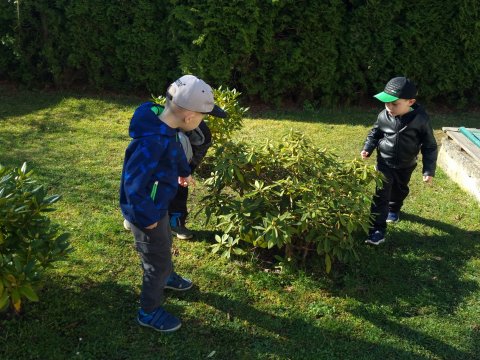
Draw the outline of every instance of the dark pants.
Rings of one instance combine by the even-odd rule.
[[[150,230],[136,226],[135,224],[131,224],[131,230],[135,238],[135,243],[136,249],[140,256],[143,270],[143,275],[142,288],[140,298],[140,306],[146,312],[150,312],[163,304],[164,300],[164,287],[169,276],[173,270],[171,250],[172,244],[172,238],[168,215],[165,215],[158,223],[157,227]]]
[[[391,168],[381,163],[377,163],[377,170],[381,172],[384,175],[385,179],[382,183],[382,187],[377,187],[371,208],[371,212],[374,216],[372,224],[371,230],[377,230],[386,231],[386,220],[389,212],[399,212],[403,204],[404,199],[408,196],[409,192],[408,184],[411,178],[411,176],[416,166],[404,169],[397,169]]]
[[[176,195],[170,204],[169,209],[169,215],[179,220],[180,222],[180,225],[185,226],[186,219],[188,215],[187,205],[188,195],[188,187],[178,186],[178,189]],[[172,226],[178,226],[179,224],[172,224]]]
[[[201,162],[206,155],[209,148],[212,142],[212,134],[207,124],[203,121],[201,121],[197,129],[187,133],[187,135],[192,144],[193,157],[190,164],[192,176],[195,168],[198,167]],[[172,227],[185,226],[186,219],[188,215],[187,205],[188,193],[188,187],[183,187],[179,186],[176,196],[171,202],[169,208],[169,212],[172,222]]]

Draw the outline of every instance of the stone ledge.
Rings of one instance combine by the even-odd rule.
[[[438,164],[453,181],[454,181],[463,189],[474,196],[480,203],[480,165],[478,161],[464,151],[461,147],[448,137],[444,137],[442,142],[438,157]]]

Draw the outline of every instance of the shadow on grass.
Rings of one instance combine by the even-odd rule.
[[[208,330],[218,341],[228,343],[230,349],[223,352],[222,355],[232,358],[250,359],[257,358],[308,359],[351,359],[355,358],[378,359],[394,358],[399,359],[423,359],[427,358],[406,350],[375,341],[371,342],[360,339],[354,330],[348,326],[341,326],[342,320],[321,318],[316,321],[308,322],[294,315],[285,317],[270,313],[260,311],[242,301],[235,300],[230,297],[208,292],[199,294],[198,301],[209,305],[224,313],[231,321],[243,324],[243,328],[237,328],[233,325],[226,328]],[[469,355],[437,340],[424,336],[424,343],[435,348],[435,353],[442,355],[448,354],[450,359],[467,359]],[[403,334],[407,333],[411,339],[417,339],[419,335],[416,331],[405,328]],[[395,328],[402,328],[397,324],[391,324]]]
[[[245,291],[240,288],[233,288],[230,295],[222,295],[211,292],[200,292],[197,288],[186,294],[168,293],[167,310],[184,319],[183,328],[173,334],[160,334],[150,329],[142,328],[135,322],[138,294],[130,287],[111,281],[97,283],[71,276],[62,280],[65,285],[49,283],[41,294],[43,301],[28,306],[26,314],[21,318],[6,322],[0,321],[1,330],[0,339],[5,343],[0,350],[1,359],[21,358],[26,359],[46,358],[51,359],[80,358],[89,359],[196,359],[205,358],[213,351],[217,352],[214,358],[225,359],[335,359],[356,358],[381,359],[389,358],[402,359],[422,359],[427,358],[392,346],[360,340],[355,331],[341,326],[341,321],[334,319],[308,322],[295,315],[281,316],[271,312],[260,311],[246,302],[234,299]],[[197,313],[186,315],[187,305],[193,302],[198,306],[216,309],[216,315]],[[425,339],[445,353],[467,359],[466,354],[431,339]],[[410,336],[419,336],[413,332]]]
[[[23,162],[27,162],[29,168],[48,180],[49,185],[55,187],[66,183],[66,176],[78,183],[98,183],[99,180],[119,182],[120,170],[115,173],[108,172],[111,166],[121,166],[121,157],[128,143],[128,124],[130,115],[130,108],[134,109],[134,104],[139,104],[142,100],[123,96],[92,96],[58,92],[17,91],[11,94],[0,95],[0,160],[0,164],[4,166],[21,167]],[[119,117],[117,109],[128,110]],[[95,174],[92,170],[96,165],[98,169]],[[64,191],[69,191],[71,187],[70,183]],[[112,192],[117,192],[118,188],[113,188]],[[111,117],[105,116],[112,111]],[[112,163],[112,157],[117,160]],[[85,122],[80,126],[79,121]]]
[[[19,90],[10,86],[0,85],[0,104],[3,104],[0,108],[0,122],[8,117],[17,117],[27,115],[45,109],[53,108],[67,98],[78,99],[106,101],[118,105],[134,105],[149,100],[149,96],[141,97],[129,96],[118,94],[101,94],[84,92],[62,91],[49,91]],[[72,110],[73,112],[86,110],[80,106]],[[54,118],[49,118],[50,121]]]
[[[449,224],[437,220],[427,219],[411,214],[402,214],[402,221],[413,223],[420,223],[424,226],[432,228],[437,235],[425,237],[413,231],[390,228],[385,246],[361,248],[363,269],[359,269],[353,274],[347,274],[340,290],[336,292],[338,296],[347,296],[357,299],[362,305],[354,308],[351,313],[374,324],[384,332],[425,348],[439,358],[458,359],[470,359],[472,355],[463,353],[451,346],[418,331],[401,324],[402,319],[427,317],[431,315],[441,317],[455,314],[464,299],[480,288],[474,280],[465,279],[464,273],[466,264],[469,260],[478,256],[480,252],[480,231],[466,231]]]
[[[24,161],[34,164],[41,161],[56,168],[61,164],[70,165],[78,162],[79,155],[82,151],[82,144],[75,143],[79,138],[83,139],[78,133],[90,135],[89,141],[94,141],[99,144],[127,139],[128,122],[129,118],[115,119],[101,118],[105,123],[116,122],[124,126],[124,133],[99,133],[96,126],[92,131],[87,125],[79,130],[76,125],[80,120],[93,121],[116,107],[133,107],[132,99],[124,96],[109,96],[101,97],[59,92],[14,91],[10,93],[3,93],[0,97],[0,123],[2,127],[0,134],[0,163],[5,166],[21,166]],[[75,150],[65,151],[64,146],[69,146]],[[2,122],[8,119],[7,126],[3,127]],[[5,89],[0,86],[0,93]],[[49,172],[48,165],[45,172]]]
[[[44,109],[53,107],[59,103],[62,99],[61,94],[53,94],[31,91],[27,91],[15,90],[9,87],[0,86],[0,102],[2,105],[0,109],[0,124],[5,118],[13,116],[16,117],[22,116]]]
[[[462,360],[472,359],[476,358],[473,353],[469,353],[456,349],[454,346],[441,341],[420,331],[392,320],[388,319],[386,315],[378,312],[368,310],[363,307],[360,307],[352,311],[353,314],[370,322],[387,334],[391,337],[394,336],[408,342],[415,347],[420,347],[427,350],[431,354],[433,354],[433,358],[455,360],[453,359]],[[476,351],[475,348],[472,347],[472,351]]]
[[[210,244],[214,244],[216,243],[215,239],[215,235],[220,233],[218,231],[202,229],[197,229],[193,230],[194,234],[194,238],[187,240],[190,242],[204,242],[204,241]]]
[[[416,348],[429,355],[424,358],[466,359],[476,359],[480,330],[474,325],[471,331],[471,339],[464,340],[472,350],[468,352],[460,350],[455,346],[459,339],[445,340],[429,333],[437,334],[436,325],[426,326],[424,332],[418,329],[418,325],[405,325],[408,318],[416,322],[431,318],[437,325],[441,318],[455,315],[464,300],[479,290],[477,282],[467,279],[464,275],[466,263],[480,254],[480,231],[467,231],[442,221],[427,219],[411,214],[402,214],[402,221],[408,224],[407,230],[391,228],[385,246],[376,247],[363,247],[360,251],[364,267],[346,275],[340,290],[334,286],[332,292],[339,298],[349,297],[358,300],[359,306],[353,306],[348,311],[355,317],[374,325],[377,333],[383,333],[384,338],[410,344],[400,350],[396,346],[389,347],[380,338],[373,344],[349,335],[348,325],[344,331],[332,331],[321,323],[298,318],[293,314],[287,318],[259,311],[248,304],[251,299],[241,301],[231,299],[236,297],[245,299],[246,295],[239,289],[229,288],[230,297],[211,293],[199,294],[196,301],[207,303],[232,318],[238,318],[275,335],[271,338],[260,340],[269,346],[258,345],[258,352],[244,350],[252,359],[262,354],[284,354],[289,358],[337,358],[338,348],[343,347],[346,355],[365,353],[366,358],[423,358],[416,353],[409,353],[405,348]],[[413,230],[416,223],[429,228],[435,235],[426,237]],[[222,283],[212,272],[209,276],[216,283]],[[323,349],[315,353],[311,347]],[[318,343],[319,337],[327,343]]]
[[[376,249],[376,255],[365,258],[365,262],[370,264],[376,283],[381,282],[383,286],[380,297],[376,296],[374,300],[395,306],[401,304],[401,308],[409,307],[434,306],[436,311],[446,314],[453,312],[461,301],[472,292],[478,290],[478,286],[475,281],[462,280],[465,264],[480,251],[480,233],[476,231],[466,231],[449,224],[437,220],[427,219],[411,214],[402,214],[402,220],[432,228],[439,235],[423,236],[414,231],[392,229],[389,233],[386,246]],[[408,310],[405,315],[409,316]]]
[[[268,311],[260,310],[251,304],[258,302],[254,294],[247,294],[240,278],[218,292],[197,289],[184,293],[167,292],[166,309],[184,320],[182,329],[173,335],[160,334],[150,329],[144,329],[135,323],[139,286],[119,283],[117,279],[127,279],[121,274],[111,273],[105,281],[94,280],[97,275],[108,274],[107,269],[92,272],[87,275],[67,275],[49,280],[40,295],[42,302],[35,304],[28,304],[25,315],[19,319],[7,322],[0,321],[0,358],[51,359],[79,358],[90,359],[104,358],[113,359],[204,359],[215,350],[215,359],[344,359],[348,358],[371,359],[473,359],[472,354],[459,350],[452,345],[402,323],[402,318],[418,316],[438,311],[445,314],[452,313],[465,296],[476,289],[476,285],[459,279],[462,266],[475,252],[474,240],[479,238],[477,233],[464,231],[438,221],[422,219],[413,215],[404,215],[404,221],[417,221],[449,231],[448,235],[420,240],[417,234],[393,234],[390,246],[373,250],[378,252],[364,271],[374,279],[366,291],[345,293],[358,298],[360,305],[349,308],[353,316],[374,325],[388,337],[387,341],[358,334],[359,329],[335,313],[316,318],[288,311],[282,304],[270,304]],[[412,252],[426,258],[433,256],[434,263],[423,260],[403,258],[400,253]],[[206,279],[217,285],[223,282],[222,276],[212,271],[205,274]],[[438,276],[442,276],[440,285],[431,286],[425,283],[430,276]],[[445,266],[436,265],[445,253],[452,253]],[[459,235],[465,236],[455,244],[442,244]],[[140,284],[140,269],[131,283]],[[473,332],[471,341],[478,341],[478,330]],[[430,356],[419,355],[418,348],[425,350]],[[76,267],[91,266],[79,260]],[[392,338],[400,340],[390,345]],[[399,348],[399,342],[409,344]],[[382,305],[389,307],[386,314]],[[423,278],[422,271],[428,273]]]
[[[63,117],[62,123],[50,120],[47,115],[38,116],[23,123],[21,130],[12,126],[0,132],[0,164],[4,166],[21,167],[23,162],[27,162],[27,169],[34,170],[37,175],[48,180],[48,185],[55,187],[65,187],[64,191],[69,192],[74,185],[97,184],[101,182],[115,182],[115,186],[118,186],[120,177],[120,169],[116,173],[109,170],[112,163],[109,157],[123,153],[124,148],[116,152],[112,146],[116,142],[123,141],[128,145],[128,138],[126,134],[128,127],[127,119],[124,134],[108,133],[97,135],[93,134],[87,139],[77,136],[78,130],[72,124],[78,120],[73,113],[71,118]],[[110,188],[111,193],[117,196],[118,188]],[[112,165],[120,167],[120,159]],[[84,134],[88,129],[81,130]],[[85,140],[85,144],[80,143]]]

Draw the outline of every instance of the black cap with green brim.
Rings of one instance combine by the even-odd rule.
[[[393,102],[399,99],[412,99],[416,98],[417,92],[416,86],[413,83],[413,82],[405,77],[395,77],[388,82],[385,87],[384,91],[373,96],[384,103]]]

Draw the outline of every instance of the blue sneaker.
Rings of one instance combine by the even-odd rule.
[[[171,332],[178,330],[181,326],[181,321],[176,317],[172,315],[166,311],[161,307],[160,307],[150,313],[147,313],[142,309],[139,310],[137,320],[140,325],[143,326],[152,328],[157,331],[166,333]]]
[[[389,212],[386,221],[388,223],[396,223],[400,221],[399,214],[398,212]]]
[[[374,245],[378,245],[384,242],[385,240],[384,234],[382,231],[378,230],[371,232],[365,241],[365,243],[371,244]]]
[[[164,288],[173,290],[178,291],[185,291],[190,289],[193,285],[192,281],[181,276],[174,272],[172,272],[167,280],[167,282]]]

